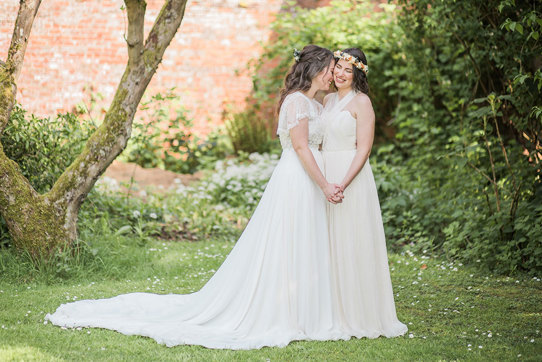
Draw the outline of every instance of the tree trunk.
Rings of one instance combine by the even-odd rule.
[[[40,195],[34,190],[25,177],[21,173],[17,164],[5,156],[2,146],[0,144],[0,168],[2,172],[0,179],[0,203],[3,216],[8,226],[11,236],[17,247],[29,251],[34,258],[43,255],[48,255],[50,250],[49,245],[59,245],[61,241],[75,238],[75,228],[67,228],[64,224],[66,211],[56,205],[45,195]]]
[[[34,257],[46,257],[59,247],[69,247],[77,236],[76,228],[77,218],[82,202],[99,177],[111,163],[124,149],[131,134],[133,118],[143,94],[158,66],[167,47],[181,24],[187,0],[166,0],[145,42],[144,41],[144,18],[146,3],[142,0],[125,0],[128,19],[128,27],[127,42],[129,59],[113,100],[102,124],[88,140],[83,151],[59,178],[48,193],[39,195],[21,173],[17,165],[5,155],[0,144],[0,213],[6,221],[15,246],[28,251]],[[0,65],[0,133],[8,122],[11,111],[15,102],[16,78],[20,71],[32,23],[37,11],[40,1],[21,1],[7,62]]]

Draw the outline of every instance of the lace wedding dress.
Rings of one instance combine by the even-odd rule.
[[[375,338],[381,336],[392,337],[402,335],[407,331],[407,327],[397,319],[388,264],[385,238],[378,196],[369,160],[367,161],[361,170],[344,192],[344,201],[339,204],[327,204],[329,234],[330,238],[332,283],[334,287],[335,304],[338,309],[338,315],[342,329],[351,336]],[[344,108],[356,95],[353,91],[339,101],[337,92],[331,95],[322,114],[325,130],[322,148],[326,180],[331,183],[341,183],[356,153],[356,119]]]
[[[309,146],[319,166],[323,168],[323,160],[318,148],[323,136],[319,104],[297,91],[286,98],[280,110],[278,132],[283,150],[281,158],[252,217],[232,251],[211,279],[197,292],[187,295],[138,293],[120,295],[109,299],[83,300],[62,305],[52,314],[47,314],[46,319],[59,326],[72,327],[99,327],[118,331],[127,335],[140,335],[150,337],[167,346],[186,344],[200,345],[210,348],[241,349],[256,349],[265,346],[284,346],[293,340],[323,340],[347,338],[336,325],[336,317],[333,312],[329,246],[324,195],[306,172],[292,147],[288,131],[303,118],[309,117]]]

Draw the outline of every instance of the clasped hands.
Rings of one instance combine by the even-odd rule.
[[[341,185],[335,184],[328,184],[324,190],[324,193],[326,197],[327,201],[328,201],[333,204],[341,203],[344,198],[343,191],[344,193],[344,189]]]

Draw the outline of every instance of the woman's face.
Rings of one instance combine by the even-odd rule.
[[[318,90],[329,90],[330,85],[333,79],[333,69],[335,65],[335,61],[333,60],[332,60],[329,65],[325,68],[319,73],[316,76],[313,80],[313,85],[316,81],[316,85],[318,86]]]
[[[339,59],[339,60],[335,65],[333,72],[333,78],[337,89],[343,89],[352,87],[353,77],[354,77],[353,70],[353,65],[343,59]]]

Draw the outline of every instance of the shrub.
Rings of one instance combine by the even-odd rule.
[[[194,241],[211,238],[216,238],[229,241],[235,241],[258,203],[270,176],[278,160],[278,155],[253,153],[244,157],[216,162],[215,170],[193,185],[186,186],[179,182],[164,194],[149,193],[144,200],[121,193],[116,181],[103,177],[98,181],[91,197],[82,207],[80,214],[80,222],[82,235],[94,235],[109,230],[118,235],[129,235],[139,243],[145,243],[149,237],[159,237],[169,239]]]
[[[270,152],[274,149],[278,148],[278,140],[273,138],[274,119],[271,117],[266,118],[262,113],[257,111],[257,106],[253,105],[249,105],[246,110],[239,112],[235,112],[225,111],[223,117],[227,132],[233,146],[234,151],[238,154],[241,152],[252,153],[263,153]]]
[[[540,66],[542,48],[538,39],[542,21],[532,2],[522,1],[458,1],[454,2],[415,0],[401,0],[397,20],[405,35],[401,42],[402,58],[389,70],[391,95],[400,99],[395,117],[392,122],[396,129],[396,147],[404,156],[400,163],[387,157],[385,151],[381,156],[400,167],[401,180],[395,193],[408,195],[401,204],[388,200],[383,201],[389,228],[396,241],[413,243],[416,247],[434,250],[453,258],[475,263],[496,271],[508,273],[518,270],[540,271],[542,267],[542,215],[540,211],[542,147],[540,143],[542,120],[540,109],[542,81]]]
[[[93,123],[81,122],[73,113],[58,114],[54,119],[46,118],[39,118],[33,115],[27,116],[26,111],[17,105],[12,112],[10,120],[7,126],[0,136],[0,140],[3,146],[5,154],[19,165],[23,174],[30,182],[33,187],[40,193],[48,192],[56,180],[81,152],[87,140],[95,129]]]
[[[171,90],[164,95],[159,93],[153,96],[147,101],[143,102],[140,108],[144,113],[133,125],[134,131],[126,150],[120,158],[128,162],[134,162],[145,168],[156,167],[180,173],[195,173],[198,169],[212,167],[216,160],[223,158],[232,153],[232,147],[222,127],[217,128],[202,140],[191,131],[192,121],[189,117],[188,112],[184,107],[178,104],[179,97]],[[172,105],[176,108],[174,117],[169,116]]]

